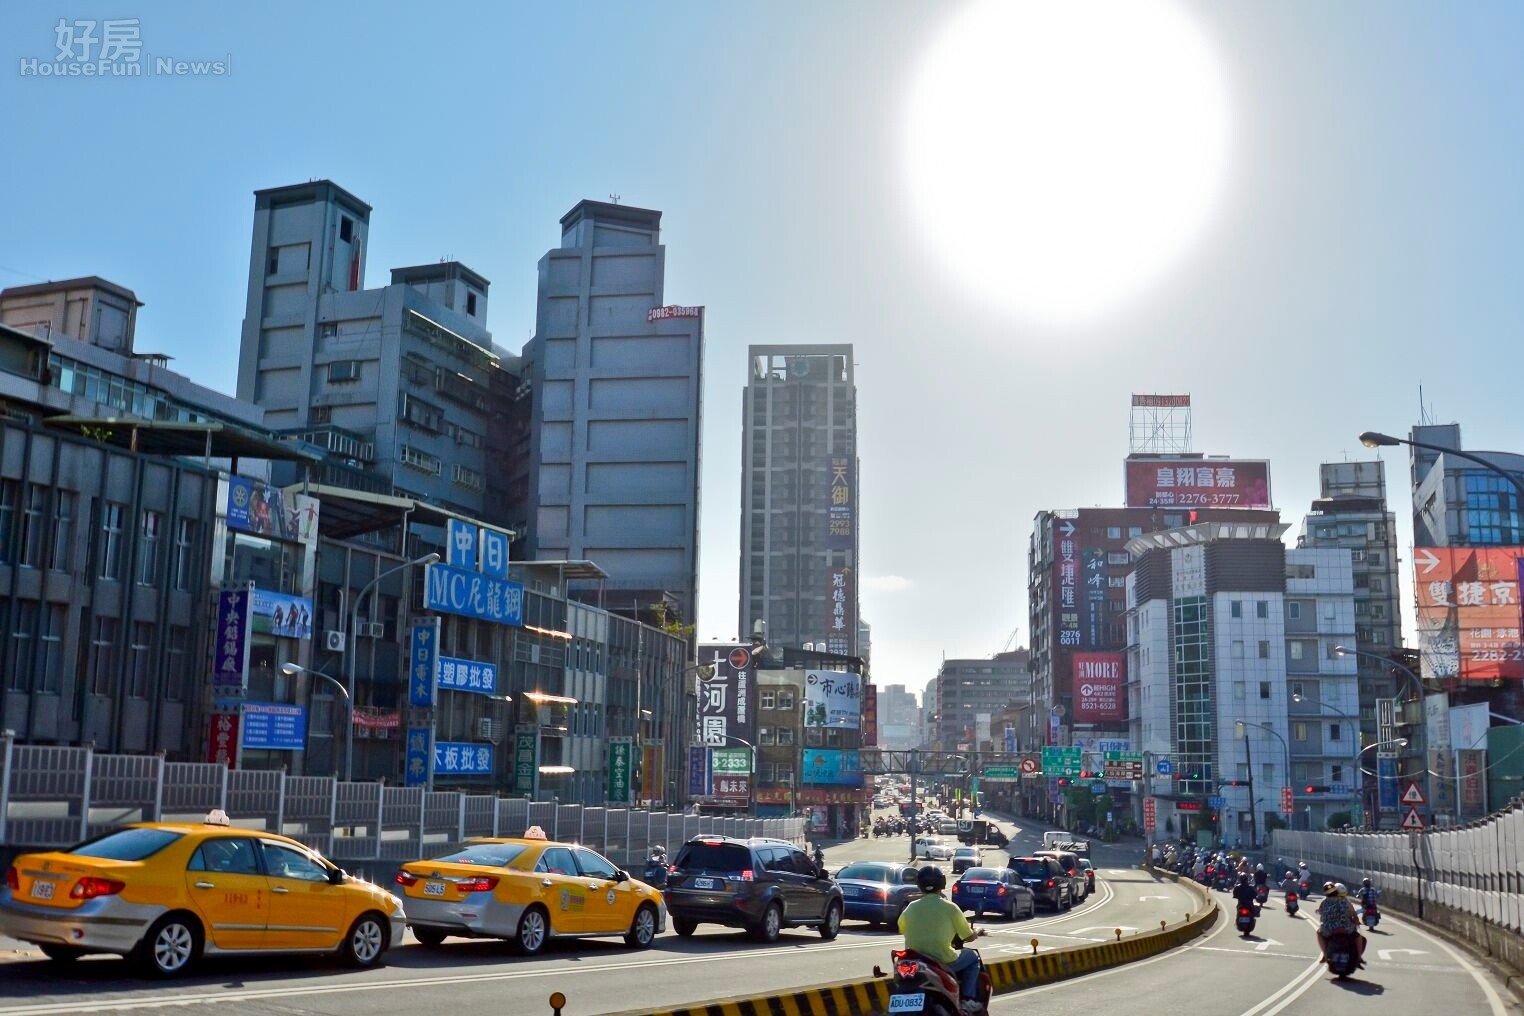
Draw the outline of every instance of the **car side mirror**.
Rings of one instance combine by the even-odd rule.
[[[334,885],[343,885],[347,876],[343,869],[335,867],[329,870],[328,877],[329,884]]]
[[[614,874],[612,881],[616,883],[623,883],[631,879],[628,872],[622,869],[618,869]]]

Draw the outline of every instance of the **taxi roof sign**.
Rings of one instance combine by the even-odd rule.
[[[221,809],[214,809],[209,811],[204,819],[204,824],[213,826],[228,827],[231,825],[229,817],[225,811]]]
[[[523,837],[524,839],[545,840],[549,840],[543,829],[538,825],[527,827]]]

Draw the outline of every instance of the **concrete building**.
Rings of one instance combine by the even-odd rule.
[[[754,345],[749,347],[750,378],[743,394],[742,514],[739,631],[751,632],[760,620],[771,645],[796,646],[823,644],[833,653],[859,657],[857,456],[856,431],[856,396],[852,345],[834,345]]]
[[[1524,546],[1524,506],[1514,486],[1490,470],[1456,456],[1418,448],[1411,449],[1412,504],[1414,515],[1414,542],[1416,547]],[[1506,472],[1524,480],[1524,455],[1504,452],[1479,451],[1463,448],[1460,424],[1414,425],[1409,436],[1413,440],[1476,454]]]
[[[1193,835],[1200,830],[1249,843],[1252,832],[1263,838],[1271,822],[1283,820],[1281,788],[1291,787],[1297,826],[1322,829],[1331,816],[1356,806],[1358,733],[1351,719],[1359,708],[1355,662],[1332,651],[1354,635],[1353,574],[1347,549],[1287,550],[1280,540],[1287,525],[1245,522],[1205,523],[1133,538],[1128,547],[1136,562],[1127,580],[1129,732],[1137,749],[1174,762],[1174,779],[1155,783],[1160,835]],[[1221,810],[1210,807],[1214,797],[1225,799]]]
[[[798,777],[804,742],[803,726],[804,672],[800,670],[777,670],[759,669],[757,673],[758,691],[758,762],[754,777],[756,788],[754,792],[755,814],[762,816],[781,816],[790,814],[797,806],[800,788]]]
[[[694,620],[697,589],[698,508],[703,340],[703,307],[665,305],[665,247],[660,243],[660,211],[584,200],[561,218],[562,242],[540,260],[535,336],[524,349],[524,374],[533,404],[523,511],[530,520],[527,553],[534,560],[591,559],[609,575],[600,588],[574,582],[575,594],[591,599],[601,591],[609,608],[625,612],[663,602],[685,623]]]
[[[878,690],[878,726],[879,746],[888,749],[909,749],[918,747],[921,742],[921,711],[915,694],[902,685],[890,685]]]
[[[962,659],[944,660],[935,679],[937,720],[934,745],[941,751],[978,750],[994,750],[993,717],[1031,701],[1030,653],[1024,649],[998,653],[990,659]]]

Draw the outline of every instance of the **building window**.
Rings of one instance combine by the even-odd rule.
[[[197,520],[183,517],[177,520],[175,554],[175,569],[174,588],[181,591],[192,590],[194,578],[194,558],[198,524]]]
[[[108,501],[102,503],[101,518],[98,539],[100,548],[98,576],[103,579],[116,580],[120,578],[120,570],[126,505]]]
[[[339,230],[339,237],[342,242],[348,243],[353,241],[353,228],[354,224],[353,220],[346,216],[341,216]]]
[[[1131,563],[1131,559],[1129,554],[1125,552],[1110,552],[1107,556],[1108,564],[1117,565],[1126,565]]]
[[[168,701],[181,701],[184,697],[184,692],[190,683],[190,672],[189,667],[191,638],[189,626],[170,626],[166,654],[165,680],[161,690],[162,697]]]
[[[19,564],[25,567],[40,568],[43,564],[45,522],[47,515],[47,489],[41,485],[31,484],[27,488],[22,521]]]
[[[35,665],[36,674],[35,691],[43,693],[57,694],[60,690],[63,661],[62,641],[65,633],[66,621],[66,607],[61,604],[47,604],[41,612],[42,626],[39,635]]]
[[[792,784],[794,780],[794,771],[791,765],[778,764],[774,767],[775,777],[775,782],[781,784]]]
[[[1301,620],[1301,603],[1294,601],[1290,601],[1286,603],[1287,620]]]
[[[1128,532],[1129,538],[1135,538],[1140,536],[1144,533],[1142,527],[1133,526],[1135,527],[1129,527]]]
[[[1267,619],[1269,614],[1269,605],[1267,601],[1256,601],[1255,606],[1256,617],[1260,619]]]
[[[1351,552],[1353,562],[1364,562],[1366,559],[1367,551],[1363,548],[1353,548]]]
[[[145,509],[142,514],[138,564],[138,582],[142,585],[155,585],[158,561],[158,553],[163,517],[162,513]]]
[[[1304,653],[1304,643],[1300,641],[1292,641],[1288,643],[1288,651],[1290,659],[1299,661],[1303,659]]]
[[[1244,657],[1244,642],[1241,640],[1235,640],[1231,642],[1230,651],[1230,657],[1240,659]]]
[[[1289,686],[1290,693],[1293,698],[1305,697],[1304,682],[1292,682]]]
[[[76,496],[72,491],[56,491],[56,508],[52,544],[48,566],[53,570],[64,572],[72,572],[72,530],[75,512]]]
[[[10,634],[10,640],[6,656],[8,660],[6,686],[10,691],[30,691],[28,682],[32,674],[32,653],[37,617],[38,603],[31,600],[22,600],[15,603]]]
[[[1233,618],[1242,618],[1242,602],[1237,600],[1230,601],[1230,616]]]
[[[18,508],[20,495],[20,485],[16,480],[0,480],[0,563],[14,563],[14,547],[12,541],[12,532]]]
[[[773,728],[769,727],[759,727],[758,732],[758,741],[759,745],[771,745],[775,743],[775,737]]]
[[[1244,700],[1246,696],[1245,682],[1241,681],[1233,681],[1233,698],[1236,700]]]
[[[1116,540],[1122,537],[1122,527],[1108,527],[1107,532],[1107,538],[1109,539]]]
[[[777,708],[782,709],[791,709],[795,708],[795,700],[793,691],[778,691]]]
[[[764,690],[760,692],[760,709],[771,709],[775,708],[776,697],[774,692],[770,690]]]
[[[442,462],[438,457],[405,444],[400,447],[399,456],[399,461],[404,465],[430,475],[439,475],[442,470]]]
[[[1329,724],[1329,737],[1330,741],[1340,741],[1342,732],[1341,724],[1336,722]]]
[[[1344,777],[1344,770],[1342,764],[1332,764],[1330,768],[1331,779],[1331,783],[1336,784],[1342,784]]]
[[[1270,643],[1266,640],[1258,640],[1258,656],[1261,660],[1270,658]]]
[[[795,730],[791,727],[780,727],[776,729],[776,742],[778,745],[789,746],[795,744]]]
[[[475,293],[468,291],[466,295],[466,312],[468,316],[476,317],[477,309],[477,297]]]
[[[94,632],[91,642],[91,656],[90,687],[91,693],[100,696],[111,696],[117,670],[116,645],[118,630],[118,621],[113,618],[97,616],[95,620]]]
[[[1308,725],[1304,722],[1296,722],[1292,724],[1292,732],[1294,740],[1305,743],[1308,738]]]
[[[328,363],[327,379],[329,383],[355,382],[360,380],[360,373],[361,365],[359,360],[342,360]]]
[[[144,700],[149,697],[152,651],[154,636],[154,626],[150,623],[137,622],[132,625],[132,641],[129,647],[129,659],[127,696]]]
[[[1271,682],[1260,681],[1259,684],[1259,698],[1262,700],[1269,700],[1271,697]]]
[[[1326,644],[1326,650],[1325,654],[1327,659],[1332,660],[1342,659],[1342,655],[1336,651],[1338,647],[1333,641]]]

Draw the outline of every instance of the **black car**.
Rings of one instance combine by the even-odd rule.
[[[917,884],[918,866],[892,862],[854,862],[837,872],[835,878],[845,898],[845,917],[866,920],[873,926],[886,925],[894,929],[904,908],[923,895]]]
[[[982,854],[977,847],[967,846],[961,846],[954,849],[951,868],[954,875],[960,874],[972,868],[979,866],[982,862]]]
[[[1008,868],[975,867],[967,870],[951,888],[951,901],[961,909],[981,916],[986,912],[1002,913],[1011,921],[1020,916],[1031,917],[1035,915],[1036,895],[1017,872]]]
[[[837,936],[844,911],[843,890],[799,848],[784,841],[701,836],[683,843],[674,860],[663,895],[674,929],[679,936],[690,937],[701,922],[747,929],[759,941],[773,942],[784,927],[814,926],[827,941]]]
[[[1008,866],[1034,894],[1037,903],[1057,911],[1069,909],[1073,904],[1072,880],[1055,859],[1048,857],[1028,857],[1011,857]]]

